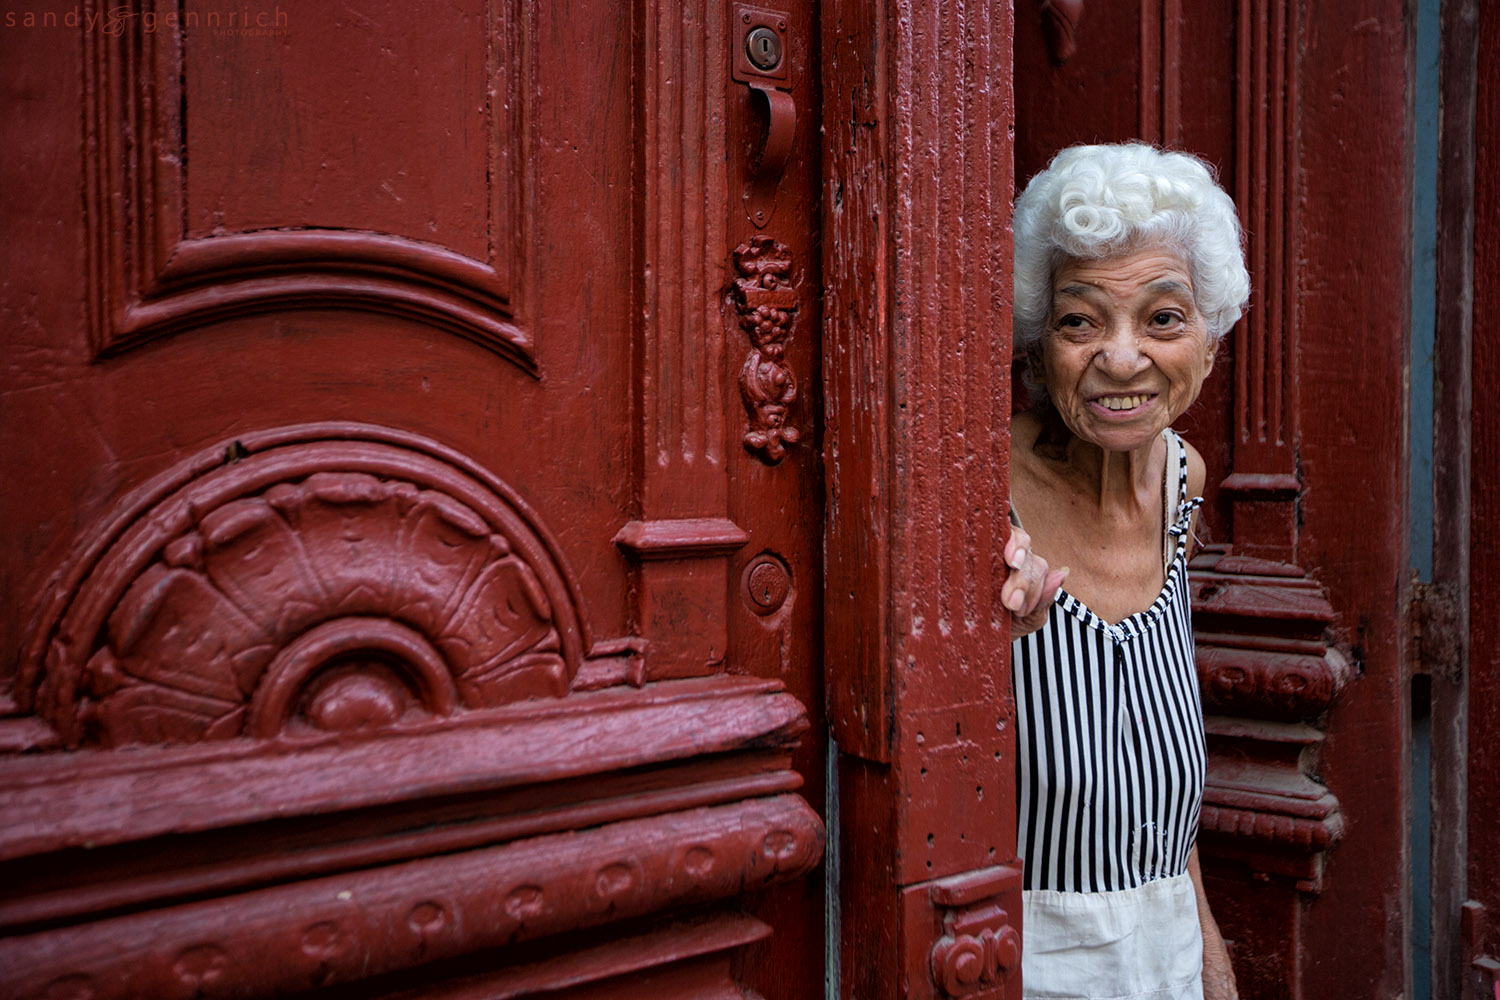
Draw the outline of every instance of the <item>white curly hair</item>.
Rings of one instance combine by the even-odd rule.
[[[1033,374],[1052,305],[1052,281],[1057,269],[1068,259],[1095,260],[1149,246],[1159,246],[1180,254],[1191,270],[1196,304],[1205,318],[1211,342],[1217,343],[1241,316],[1250,292],[1240,225],[1233,201],[1217,182],[1213,170],[1194,155],[1134,143],[1074,146],[1060,151],[1043,171],[1033,177],[1017,200],[1014,212],[1014,335],[1017,352],[1031,359],[1025,380],[1035,399],[1045,399],[1046,391]]]

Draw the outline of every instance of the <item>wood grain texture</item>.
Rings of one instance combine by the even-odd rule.
[[[1328,589],[1328,601],[1340,614],[1338,633],[1353,649],[1359,675],[1329,712],[1318,768],[1322,779],[1339,797],[1349,832],[1326,863],[1323,892],[1307,906],[1300,939],[1302,996],[1393,995],[1401,992],[1406,974],[1407,917],[1392,903],[1403,895],[1406,765],[1401,751],[1408,718],[1404,623],[1399,613],[1401,587],[1409,577],[1404,496],[1406,389],[1403,376],[1407,338],[1407,240],[1406,43],[1402,4],[1393,1],[1297,6],[1300,46],[1299,92],[1323,97],[1299,101],[1301,135],[1298,179],[1297,278],[1298,371],[1295,405],[1302,413],[1299,457],[1305,488],[1297,561]],[[1368,943],[1354,954],[1346,947],[1353,932]]]
[[[1472,424],[1471,523],[1474,529],[1468,557],[1470,641],[1468,715],[1470,720],[1467,810],[1468,863],[1467,897],[1483,905],[1486,917],[1476,929],[1475,941],[1466,945],[1465,963],[1481,955],[1500,956],[1500,831],[1494,821],[1496,804],[1500,802],[1500,747],[1494,721],[1500,714],[1500,619],[1494,610],[1500,602],[1500,566],[1495,525],[1500,522],[1500,405],[1493,388],[1500,384],[1500,180],[1491,166],[1500,155],[1500,12],[1491,5],[1479,5],[1475,124],[1474,259],[1473,331],[1471,373],[1474,387]],[[1464,968],[1465,998],[1484,996],[1491,988],[1473,968]]]
[[[840,750],[844,877],[842,988],[847,997],[934,996],[933,969],[913,967],[910,956],[932,952],[930,900],[915,911],[883,892],[873,901],[850,884],[902,888],[1013,860],[1014,843],[1007,616],[998,599],[1007,516],[1009,310],[1010,84],[1011,13],[991,5],[908,2],[877,10],[849,2],[824,10],[826,226],[824,354],[828,496],[826,677],[830,722]]]
[[[1441,6],[1441,96],[1434,372],[1433,518],[1433,582],[1451,594],[1470,594],[1471,552],[1495,537],[1472,518],[1471,500],[1475,467],[1472,446],[1475,379],[1474,356],[1476,232],[1476,121],[1479,7],[1477,0],[1456,0]],[[1472,611],[1461,598],[1452,602],[1456,637],[1450,669],[1431,674],[1431,980],[1434,995],[1461,996],[1468,960],[1460,918],[1468,887],[1468,775],[1471,732],[1482,746],[1493,741],[1493,732],[1471,725],[1468,704],[1473,658]]]

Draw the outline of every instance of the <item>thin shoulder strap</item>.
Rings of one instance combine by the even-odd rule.
[[[1177,432],[1169,428],[1170,441],[1176,452],[1178,473],[1178,479],[1177,494],[1174,505],[1174,512],[1187,498],[1188,476],[1188,466],[1185,443]]]
[[[1166,442],[1166,457],[1163,473],[1163,562],[1164,572],[1168,571],[1176,554],[1177,537],[1170,529],[1176,524],[1178,511],[1186,492],[1186,463],[1182,440],[1169,428],[1162,432]],[[1173,469],[1179,471],[1174,485]]]

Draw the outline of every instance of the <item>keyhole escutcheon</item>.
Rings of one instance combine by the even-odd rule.
[[[755,27],[746,37],[747,55],[754,66],[763,71],[771,71],[780,64],[782,57],[782,46],[781,39],[775,31],[767,27]]]

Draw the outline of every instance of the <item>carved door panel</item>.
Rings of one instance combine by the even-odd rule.
[[[1,302],[7,353],[0,417],[6,605],[0,631],[0,992],[19,997],[257,996],[335,988],[340,996],[636,995],[811,997],[822,993],[822,884],[804,877],[822,857],[821,782],[820,659],[822,474],[818,454],[817,106],[808,5],[783,4],[750,26],[730,4],[473,2],[434,6],[367,0],[351,4],[81,6],[5,27],[4,215],[10,249]],[[766,29],[779,59],[744,70],[750,28]]]
[[[1200,532],[1205,545],[1193,566],[1195,628],[1211,759],[1199,842],[1208,891],[1232,951],[1244,997],[1395,995],[1404,988],[1406,933],[1388,901],[1404,897],[1404,625],[1393,597],[1405,583],[1402,413],[1406,315],[1400,290],[1406,281],[1405,26],[1399,3],[1152,0],[1137,5],[1049,2],[1016,5],[1017,183],[1024,183],[1060,147],[1079,142],[1143,140],[1195,152],[1215,165],[1244,222],[1253,291],[1247,316],[1229,333],[1201,398],[1179,426],[1209,464]]]

